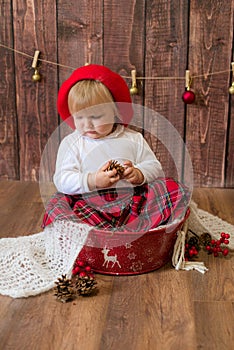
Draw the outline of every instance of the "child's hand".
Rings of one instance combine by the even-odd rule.
[[[125,161],[123,164],[126,168],[123,174],[123,179],[131,183],[131,184],[135,184],[135,185],[139,184],[139,185],[144,181],[144,177],[141,171],[133,166],[132,162],[130,161]]]
[[[89,188],[91,191],[96,189],[107,188],[111,187],[113,185],[120,180],[120,176],[117,174],[117,170],[115,169],[107,171],[106,171],[110,164],[110,160],[101,168],[95,173],[89,174],[88,177],[88,184]]]

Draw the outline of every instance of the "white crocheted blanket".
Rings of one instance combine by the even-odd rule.
[[[15,298],[32,296],[50,290],[54,285],[54,281],[63,274],[70,275],[75,259],[84,245],[90,229],[89,225],[75,223],[70,221],[58,221],[51,225],[46,227],[44,231],[36,234],[14,238],[2,238],[0,241],[0,293],[4,295],[8,295]]]
[[[218,217],[211,214],[206,211],[199,209],[196,203],[192,201],[190,207],[191,212],[188,221],[188,227],[200,237],[202,233],[206,232],[210,233],[214,239],[220,239],[220,232],[230,233],[229,246],[230,249],[234,249],[234,225],[227,222]]]
[[[36,234],[15,238],[2,238],[0,241],[0,294],[7,295],[15,298],[32,296],[50,290],[54,285],[54,281],[63,274],[70,275],[75,260],[85,243],[89,233],[90,227],[84,224],[80,224],[69,221],[58,221],[53,224],[46,227],[44,231]],[[218,238],[222,231],[230,234],[230,248],[234,249],[234,226],[198,208],[195,203],[191,203],[191,213],[187,223],[190,229],[200,235],[204,232],[209,232],[214,238]],[[204,272],[205,270],[204,266],[197,265],[197,266],[185,264],[183,257],[184,250],[184,236],[178,233],[178,240],[173,258],[173,265],[178,269],[191,269],[195,268]]]

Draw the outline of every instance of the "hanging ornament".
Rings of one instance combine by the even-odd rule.
[[[195,100],[195,96],[194,92],[190,90],[191,81],[192,79],[190,77],[190,71],[188,70],[186,70],[185,80],[186,80],[185,88],[186,88],[185,92],[183,93],[182,98],[185,104],[192,104]]]
[[[229,93],[232,94],[234,94],[234,82],[233,82],[229,89]]]
[[[232,68],[232,72],[233,80],[232,84],[229,89],[229,93],[232,94],[234,94],[234,62],[231,63]]]
[[[136,70],[132,70],[131,73],[132,81],[132,85],[130,89],[130,94],[133,95],[137,95],[138,93],[138,91],[136,79]]]
[[[39,73],[38,69],[35,69],[35,71],[32,77],[33,82],[39,82],[41,79],[41,75]]]
[[[34,56],[32,64],[32,68],[34,68],[34,75],[33,73],[32,78],[33,82],[39,82],[41,79],[41,75],[39,73],[38,63],[38,59],[40,54],[40,51],[38,50],[36,50]]]

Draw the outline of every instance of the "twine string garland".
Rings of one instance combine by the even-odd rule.
[[[138,80],[183,80],[186,78],[179,76],[172,77],[164,76],[155,77],[151,76],[147,77],[141,76],[134,77]],[[205,74],[191,75],[191,79],[193,80],[199,78],[205,78],[209,76],[217,75],[227,73],[233,71],[233,69],[227,69],[229,70],[224,70],[220,71],[207,73]],[[48,60],[40,58],[38,58],[38,61],[48,64],[67,69],[73,70],[77,69],[74,67],[55,62]],[[16,53],[24,56],[28,58],[32,59],[35,57],[31,55],[16,49],[10,47],[1,43],[0,42],[0,47],[2,47]],[[132,76],[126,76],[122,75],[121,74],[122,78],[128,79],[132,79]]]

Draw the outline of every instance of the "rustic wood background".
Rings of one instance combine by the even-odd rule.
[[[76,68],[88,62],[106,65],[123,76],[129,77],[132,69],[136,69],[138,77],[184,77],[186,69],[190,69],[191,75],[201,75],[193,80],[192,87],[196,94],[195,104],[185,106],[181,98],[185,85],[184,79],[150,79],[138,81],[139,95],[132,98],[134,103],[143,105],[160,113],[174,125],[186,143],[192,160],[195,186],[224,187],[234,187],[234,97],[227,92],[232,81],[231,63],[234,59],[233,54],[233,24],[234,0],[128,0],[26,0],[2,0],[0,6],[0,43],[33,57],[36,48],[41,51],[41,59]],[[57,91],[59,86],[71,73],[72,69],[50,63],[40,62],[41,83],[32,82],[32,58],[0,46],[0,178],[6,179],[38,181],[41,155],[50,136],[59,124],[56,108]],[[148,131],[144,134],[168,173],[174,168],[172,159],[168,158],[164,146],[153,137],[157,127],[145,114],[141,116],[141,124]],[[127,83],[131,86],[131,80],[126,78]],[[209,73],[224,72],[218,75]]]

